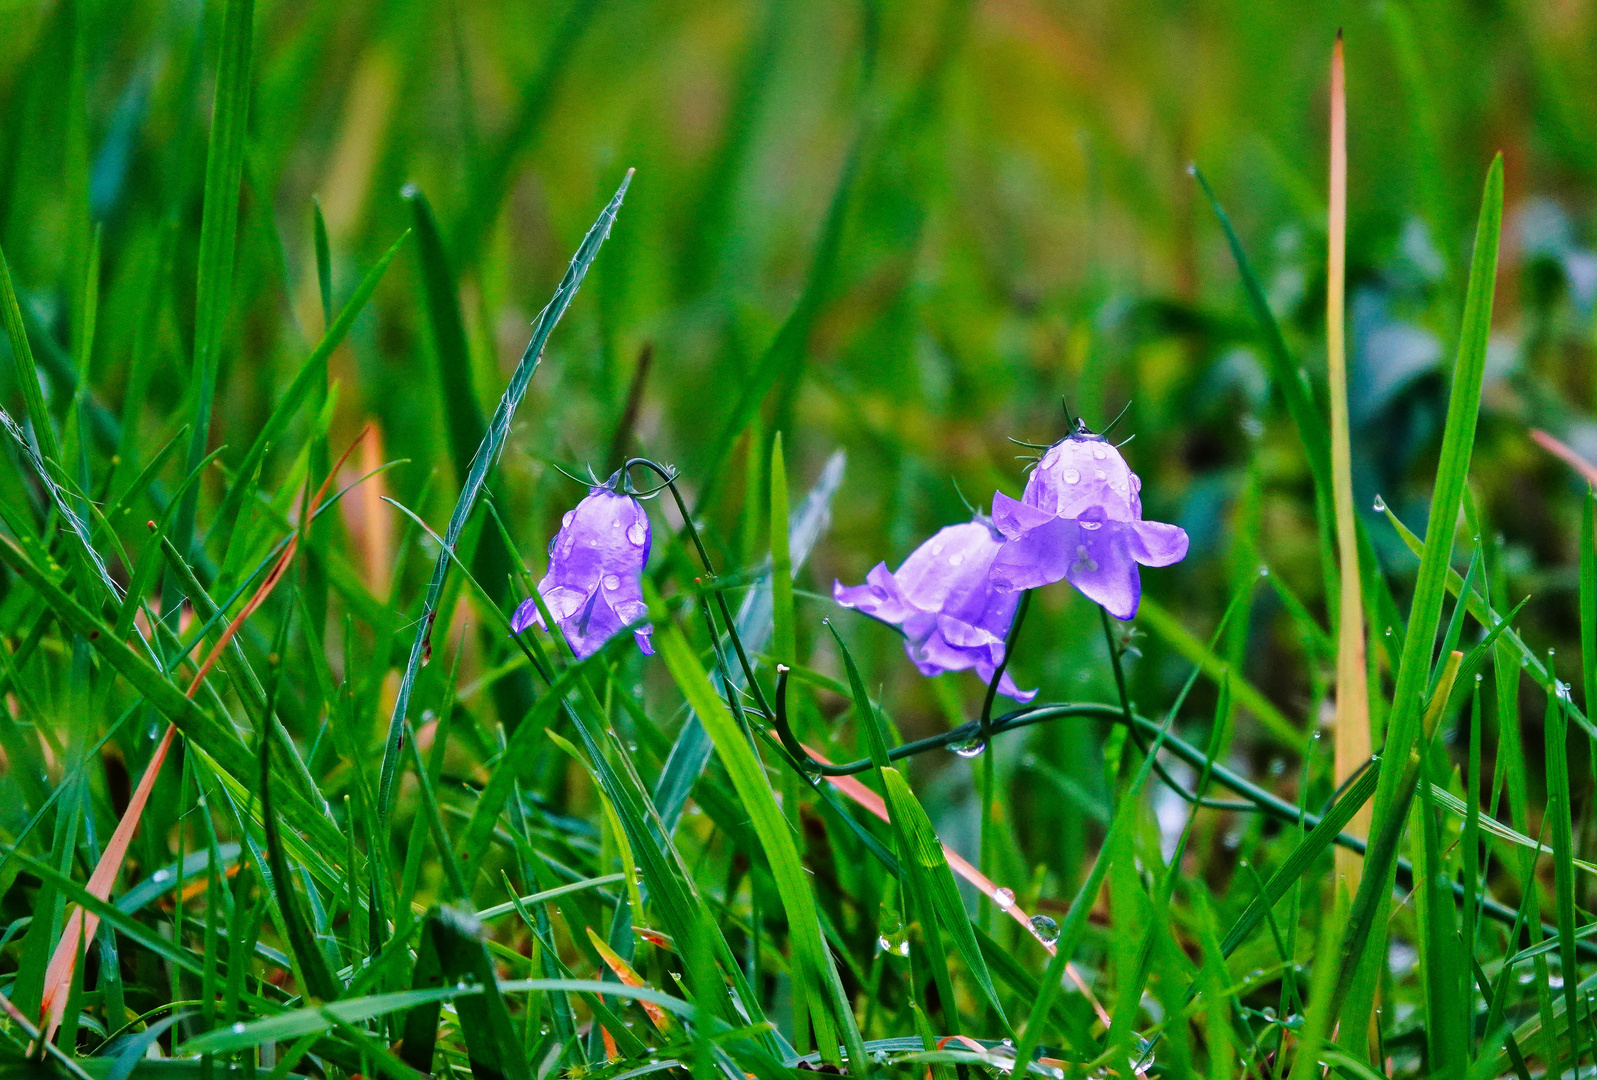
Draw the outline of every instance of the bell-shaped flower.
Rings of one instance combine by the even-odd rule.
[[[642,504],[633,496],[612,490],[611,486],[596,486],[574,509],[565,513],[561,527],[549,545],[550,567],[536,588],[553,618],[560,624],[577,659],[592,655],[611,637],[647,614],[639,579],[650,554],[651,526]],[[511,620],[512,631],[519,634],[532,624],[547,629],[534,599],[529,598],[519,605]],[[634,630],[635,641],[645,655],[653,654],[650,625]]]
[[[881,562],[868,573],[864,584],[850,587],[834,582],[834,600],[903,630],[907,655],[928,678],[949,671],[973,669],[989,684],[997,667],[1005,658],[1005,642],[1019,599],[1017,595],[997,592],[988,579],[993,560],[1004,539],[983,515],[970,522],[943,528],[914,551],[894,573]],[[1037,691],[1020,691],[1007,672],[1001,678],[998,691],[1021,702],[1031,701]]]
[[[1006,539],[992,562],[992,582],[1001,591],[1020,591],[1065,579],[1119,620],[1134,616],[1140,600],[1139,565],[1161,567],[1180,561],[1188,551],[1188,536],[1176,525],[1142,520],[1141,481],[1114,446],[1079,425],[1076,433],[1047,449],[1031,475],[1019,502],[999,492],[994,497],[993,522]]]

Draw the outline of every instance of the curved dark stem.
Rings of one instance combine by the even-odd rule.
[[[1227,810],[1245,806],[1285,823],[1313,829],[1322,818],[1290,803],[1218,763],[1209,762],[1204,752],[1165,730],[1159,746],[1196,769],[1209,768],[1211,779],[1245,798],[1245,803],[1223,805]],[[1099,703],[1054,703],[1020,708],[993,720],[992,734],[1067,717],[1097,718],[1128,724],[1123,707]],[[873,768],[868,758],[843,765],[823,765],[808,755],[792,736],[783,705],[774,716],[781,743],[790,757],[789,764],[803,773],[818,773],[824,776],[854,775]],[[901,745],[889,751],[889,760],[896,760],[968,740],[980,730],[978,721],[971,721],[940,735]],[[1482,911],[1495,921],[1512,926],[1518,915],[1517,910],[1483,895]],[[1139,740],[1160,737],[1161,725],[1133,713],[1128,725]],[[1362,855],[1366,851],[1366,841],[1342,832],[1332,842]],[[1400,886],[1411,887],[1413,867],[1406,859],[1397,860],[1397,879]],[[1583,939],[1576,943],[1583,956],[1597,957],[1597,944]],[[1467,894],[1462,883],[1454,881],[1451,888],[1456,897]],[[779,694],[785,693],[785,681],[779,678]],[[1555,928],[1545,927],[1548,936],[1556,934]]]
[[[1003,658],[997,666],[988,686],[980,718],[980,737],[984,745],[991,734],[991,712],[1000,681],[1013,654],[1013,649],[1029,607],[1031,591],[1027,590],[1022,593],[1006,638]]]
[[[685,528],[695,547],[708,579],[713,582],[716,577],[712,562],[693,521],[692,516],[676,484],[678,473],[646,458],[630,458],[621,466],[624,477],[634,465],[649,469],[659,476],[663,487],[669,489],[682,517]],[[772,711],[754,674],[753,669],[737,631],[730,609],[721,590],[712,589],[718,608],[749,688],[761,713],[770,716]],[[729,680],[726,685],[729,700],[736,699],[735,689]],[[710,622],[712,643],[718,639],[713,618]],[[719,658],[720,649],[717,644],[716,649]],[[724,669],[721,677],[727,678]]]
[[[812,757],[797,739],[792,730],[787,715],[786,703],[789,668],[783,664],[778,664],[776,669],[778,677],[775,708],[769,715],[780,742],[800,772],[825,776],[843,776],[867,770],[872,766],[870,760],[866,759],[843,766],[823,764]],[[895,752],[889,751],[889,758],[893,757]]]

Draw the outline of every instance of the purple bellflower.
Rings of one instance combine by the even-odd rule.
[[[648,612],[641,592],[640,575],[648,560],[651,538],[650,522],[638,499],[603,485],[594,487],[576,507],[564,515],[562,526],[549,545],[550,567],[536,588],[552,616],[561,625],[577,659],[594,654],[607,640]],[[519,634],[532,624],[547,629],[533,598],[520,603],[511,620],[512,631]],[[652,625],[633,631],[636,643],[645,656],[654,653],[650,640]]]
[[[1142,520],[1140,481],[1116,448],[1078,423],[1076,433],[1049,448],[1038,462],[1019,502],[999,492],[994,497],[993,522],[1007,539],[992,561],[992,582],[1000,591],[1013,592],[1066,580],[1116,618],[1126,621],[1135,614],[1141,597],[1138,564],[1160,568],[1182,560],[1188,552],[1188,536],[1176,525]]]
[[[973,668],[989,684],[997,667],[1005,658],[1005,642],[1019,599],[1017,595],[998,593],[989,582],[990,565],[1005,540],[980,513],[970,522],[943,528],[914,551],[894,573],[881,562],[868,573],[864,584],[850,587],[834,582],[834,600],[903,630],[907,654],[925,676]],[[1000,681],[998,691],[1023,703],[1032,700],[1037,691],[1020,691],[1006,671]]]

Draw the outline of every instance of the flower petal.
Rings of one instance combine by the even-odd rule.
[[[1073,557],[1080,529],[1077,521],[1059,518],[1050,518],[1041,524],[1006,542],[995,556],[991,571],[991,583],[999,590],[1013,592],[1040,587],[1063,579]],[[995,504],[995,521],[998,508]]]
[[[998,692],[1023,704],[1028,703],[1037,696],[1038,690],[1021,691],[1006,670],[999,680]],[[984,683],[990,684],[997,665],[990,662],[977,662],[976,673]]]
[[[1070,518],[1082,516],[1092,508],[1101,508],[1109,520],[1135,520],[1140,514],[1140,504],[1136,498],[1134,475],[1115,446],[1096,436],[1072,436],[1050,447],[1030,476],[1023,498],[1025,503],[1052,515]]]
[[[1054,515],[1029,503],[1014,499],[1001,492],[994,492],[992,504],[992,523],[1007,539],[1014,540],[1054,519]]]
[[[985,627],[968,623],[949,615],[938,615],[937,620],[937,627],[943,638],[951,644],[963,648],[976,648],[990,646],[996,643],[1001,645],[1004,640]]]
[[[1137,521],[1131,524],[1129,540],[1131,554],[1142,565],[1154,567],[1168,566],[1182,560],[1187,555],[1189,543],[1187,534],[1178,526],[1161,522]]]
[[[513,633],[519,634],[526,630],[529,626],[536,625],[543,629],[544,624],[534,599],[528,598],[520,603],[511,617],[511,629]]]
[[[858,610],[867,615],[895,625],[900,625],[917,611],[905,598],[895,577],[883,562],[878,564],[868,573],[864,584],[856,586],[844,586],[839,582],[834,582],[834,598],[839,604]]]
[[[1076,540],[1069,550],[1069,562],[1064,576],[1085,596],[1104,607],[1116,619],[1127,620],[1133,617],[1140,601],[1140,580],[1137,564],[1131,553],[1128,538],[1131,533],[1131,523],[1116,521],[1099,521],[1085,520],[1079,523]]]

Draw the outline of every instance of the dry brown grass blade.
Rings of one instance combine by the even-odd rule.
[[[1019,904],[1012,901],[1006,906],[999,898],[997,886],[974,866],[946,845],[941,845],[946,859],[951,869],[979,891],[1019,924],[1052,956],[1056,951],[1055,945],[1042,936]],[[882,821],[890,821],[883,799],[852,776],[828,776],[826,781]],[[1111,1018],[1097,1000],[1072,962],[1067,961],[1066,973],[1093,1008],[1098,1018],[1107,1028],[1111,1025]],[[805,746],[806,751],[817,763],[832,764],[814,748]]]
[[[100,900],[107,900],[177,730],[169,725],[152,755],[129,802],[86,885],[86,891]],[[61,1023],[78,956],[80,942],[92,938],[98,927],[98,916],[74,906],[46,970],[40,1013],[43,1041],[50,1042]],[[185,694],[191,700],[227,645],[249,617],[264,603],[289,568],[297,549],[300,530],[290,536],[276,563],[246,604],[229,623],[198,668]],[[336,463],[309,503],[306,520],[315,514],[339,468],[366,434],[364,429]]]
[[[1326,312],[1332,479],[1337,556],[1340,571],[1334,760],[1335,778],[1340,785],[1369,760],[1371,752],[1367,650],[1364,626],[1361,574],[1352,486],[1345,336],[1345,291],[1347,211],[1347,116],[1343,41],[1339,32],[1333,48],[1330,75],[1330,134],[1327,307]],[[1362,868],[1362,858],[1345,848],[1336,849],[1336,874],[1355,892]],[[1347,832],[1360,838],[1367,836],[1372,808],[1367,804],[1349,824]]]

